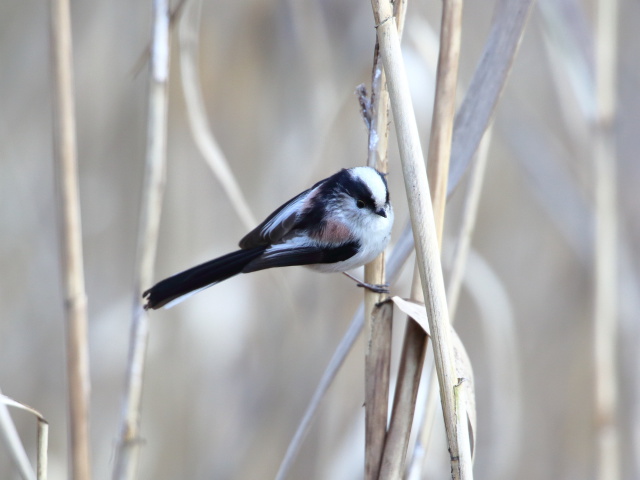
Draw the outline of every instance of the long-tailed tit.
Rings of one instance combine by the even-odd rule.
[[[143,293],[146,309],[173,306],[190,295],[240,273],[247,273],[275,267],[295,266],[302,265],[321,272],[345,272],[370,262],[384,250],[389,242],[394,216],[386,180],[381,173],[371,167],[356,167],[343,170],[317,183],[284,204],[239,242],[240,250],[228,254],[167,278]]]

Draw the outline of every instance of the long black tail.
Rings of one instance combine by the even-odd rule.
[[[245,266],[263,253],[267,247],[258,247],[250,249],[239,250],[194,267],[163,280],[148,290],[144,292],[143,297],[146,301],[144,309],[156,309],[182,297],[218,283],[242,272]]]

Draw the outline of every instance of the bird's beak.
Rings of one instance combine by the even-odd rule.
[[[374,212],[378,215],[386,218],[387,216],[386,212],[384,208],[381,208],[377,210]]]

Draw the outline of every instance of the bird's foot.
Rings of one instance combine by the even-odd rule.
[[[357,285],[358,286],[379,294],[389,294],[390,292],[389,288],[389,284],[371,284],[362,282],[358,282]]]
[[[375,293],[384,294],[389,294],[390,292],[389,288],[389,284],[371,284],[364,282],[362,282],[347,272],[341,272],[346,276],[356,282],[357,286],[360,287],[365,288]]]

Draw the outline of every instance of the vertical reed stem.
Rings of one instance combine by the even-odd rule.
[[[365,480],[376,480],[378,477],[386,433],[388,407],[391,340],[391,311],[386,315],[374,315],[375,305],[382,301],[386,295],[364,289],[366,331],[368,338],[365,356]],[[388,94],[381,62],[378,53],[378,45],[376,41],[373,72],[370,115],[368,165],[384,173],[388,171],[387,147],[388,133]],[[384,252],[365,267],[365,282],[371,284],[385,284],[385,257]]]
[[[53,109],[55,170],[57,175],[60,228],[66,316],[68,392],[69,396],[70,450],[70,476],[75,480],[87,480],[91,478],[89,438],[89,360],[87,338],[87,303],[84,279],[81,220],[77,165],[76,136],[70,9],[69,0],[52,0],[50,22],[53,65]]]
[[[449,161],[455,108],[455,99],[460,45],[462,0],[450,0],[443,2],[441,37],[429,156],[429,182],[438,246],[441,242],[447,193]],[[426,351],[427,337],[423,329],[410,318],[406,328],[391,421],[384,458],[381,478],[399,478],[404,470],[409,439],[414,416],[419,383]],[[419,267],[417,265],[414,275],[411,293],[411,297],[419,301],[424,299]]]
[[[388,411],[392,324],[392,310],[384,314],[374,314],[376,307],[386,296],[365,289],[364,293],[368,338],[365,361],[365,479],[378,479],[385,443]],[[379,55],[379,44],[376,39],[373,62],[371,92],[368,115],[369,130],[368,143],[368,165],[384,173],[388,172],[388,160],[387,155],[389,131],[389,96],[382,61]],[[385,284],[385,256],[384,252],[365,267],[365,282],[371,284]],[[395,12],[400,36],[406,11],[406,0],[395,2]]]

